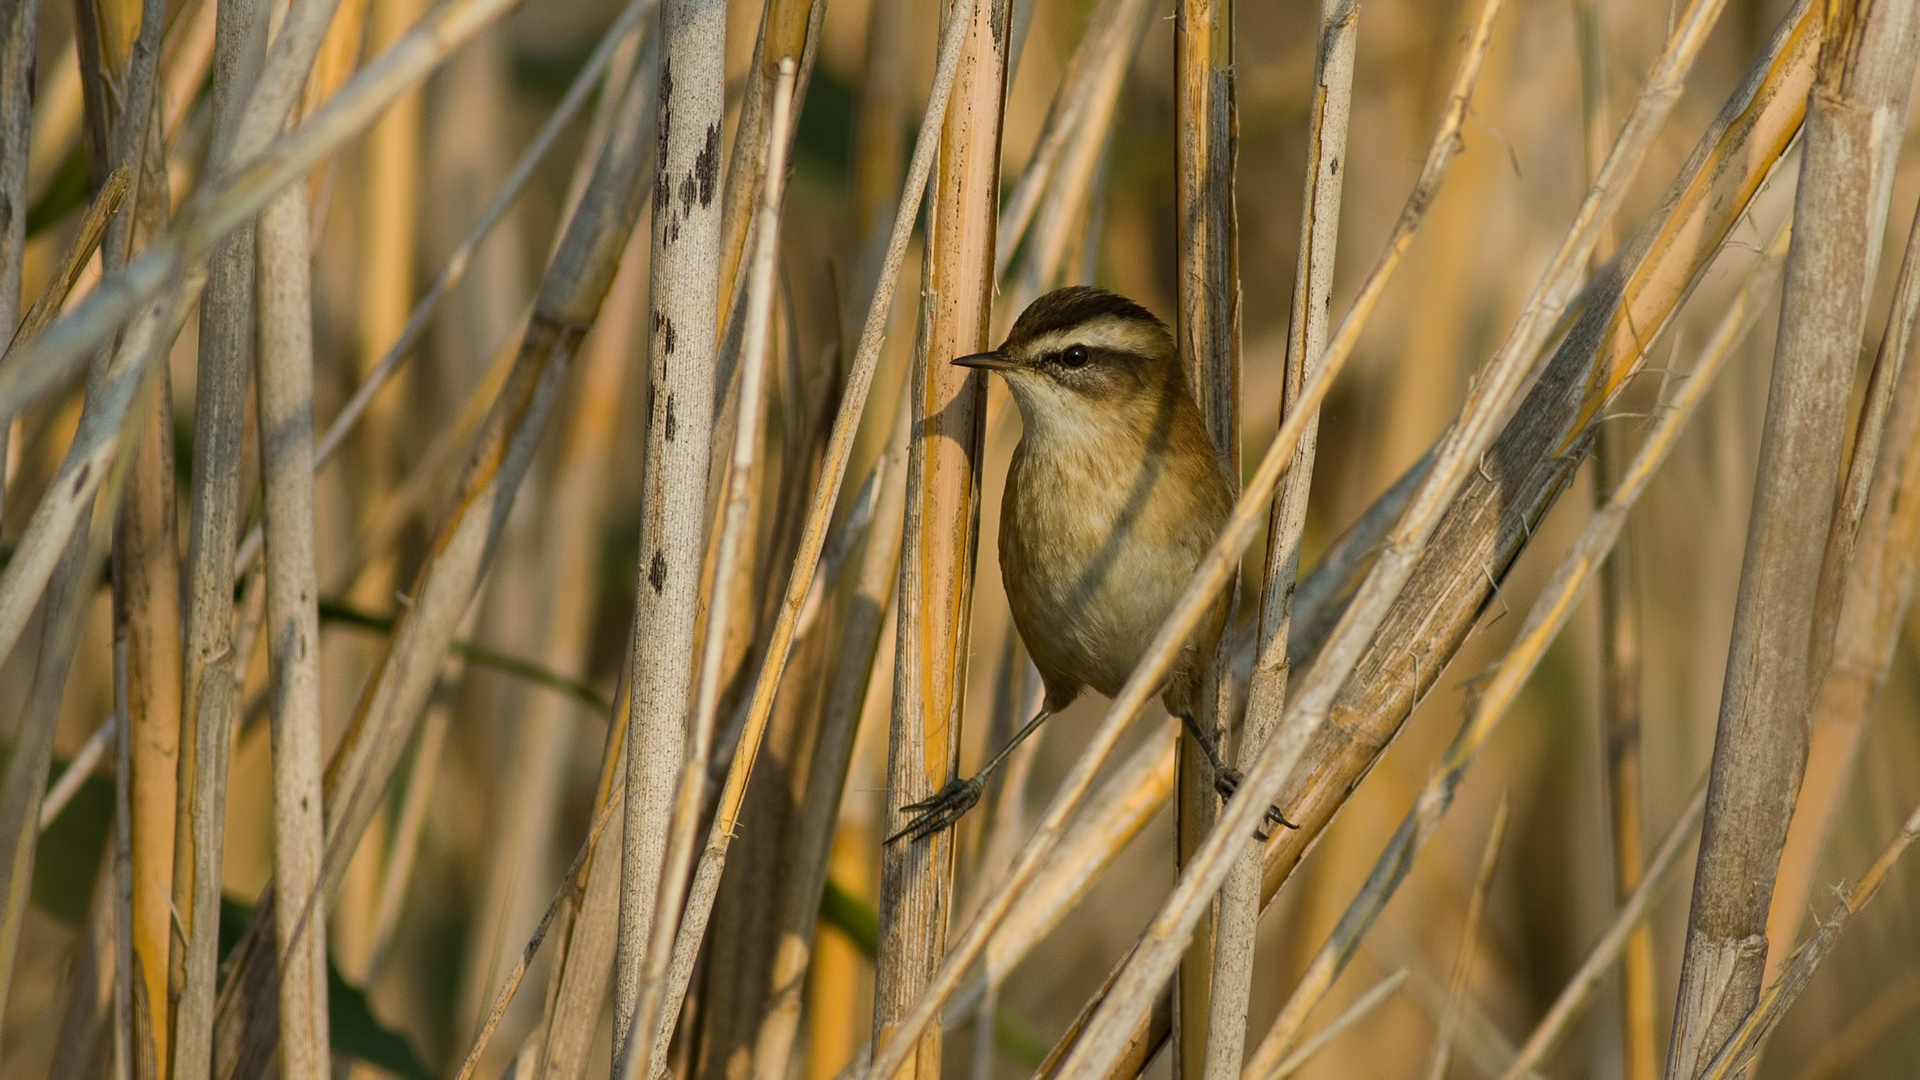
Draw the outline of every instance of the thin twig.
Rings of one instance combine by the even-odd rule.
[[[1510,809],[1509,796],[1504,793],[1497,805],[1474,886],[1471,892],[1451,980],[1448,998],[1439,1023],[1434,1056],[1428,1075],[1430,1080],[1445,1080],[1452,1056],[1453,1045],[1469,997],[1472,972],[1479,932]]]
[[[1355,1001],[1334,1020],[1318,1031],[1276,1067],[1271,1075],[1258,1080],[1280,1080],[1295,1073],[1344,1030],[1369,1014],[1403,985],[1409,974],[1408,969],[1401,968],[1382,980]]]
[[[1704,814],[1706,790],[1703,782],[1647,863],[1643,877],[1617,911],[1613,923],[1592,949],[1523,1045],[1501,1080],[1520,1080],[1533,1074],[1589,999],[1599,982],[1620,958],[1635,930],[1644,922],[1649,905],[1665,885],[1673,868],[1677,866]]]

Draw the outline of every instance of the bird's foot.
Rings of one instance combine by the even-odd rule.
[[[1231,800],[1237,792],[1244,780],[1244,774],[1238,769],[1228,766],[1223,766],[1214,772],[1214,787],[1224,800]],[[1279,826],[1291,829],[1297,829],[1298,825],[1286,819],[1277,806],[1268,805],[1265,814],[1265,821],[1270,826]],[[1256,828],[1255,837],[1263,842],[1269,839],[1271,832]]]
[[[927,799],[906,805],[904,811],[919,811],[898,831],[884,841],[889,845],[905,837],[917,840],[949,828],[979,802],[983,788],[979,780],[972,778],[955,778]]]

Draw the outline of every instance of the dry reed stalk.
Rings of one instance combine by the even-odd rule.
[[[1830,1080],[1847,1075],[1862,1056],[1920,1004],[1920,971],[1910,971],[1878,992],[1870,1004],[1845,1023],[1797,1075],[1797,1080]]]
[[[238,527],[245,410],[253,335],[254,226],[248,221],[210,250],[201,302],[184,612],[182,704],[172,899],[179,923],[169,966],[169,998],[173,1003],[175,1029],[169,1075],[199,1078],[209,1068],[218,956],[216,935],[231,736],[237,706],[236,657],[232,636],[234,584],[232,549]],[[268,12],[260,4],[219,0],[212,88],[212,163],[230,161],[267,48]]]
[[[750,227],[756,214],[765,177],[765,163],[762,154],[772,123],[771,105],[782,59],[807,57],[803,67],[811,68],[811,52],[818,47],[817,22],[826,10],[825,0],[765,0],[748,75],[740,97],[738,120],[725,168],[721,218],[719,311],[726,317],[725,331],[731,336],[734,322],[745,316],[745,309],[736,310],[736,296],[751,268]],[[796,100],[804,100],[807,70],[797,72]],[[782,158],[791,155],[793,132],[788,132],[788,145],[781,148]],[[717,459],[723,448],[716,447]]]
[[[1245,1070],[1249,1078],[1264,1075],[1285,1053],[1313,1009],[1333,984],[1431,836],[1450,805],[1465,772],[1573,612],[1581,592],[1618,537],[1627,516],[1757,316],[1787,235],[1784,229],[1776,238],[1772,257],[1756,265],[1740,295],[1724,315],[1696,365],[1614,489],[1536,600],[1515,642],[1479,690],[1455,738],[1371,872],[1366,882],[1312,962]]]
[[[1443,439],[1434,462],[1384,549],[1240,790],[1182,877],[1063,1069],[1069,1078],[1102,1071],[1124,1047],[1195,928],[1271,799],[1275,797],[1312,735],[1327,724],[1335,698],[1413,572],[1443,513],[1491,444],[1521,386],[1536,367],[1583,274],[1599,223],[1613,213],[1683,88],[1685,78],[1719,12],[1718,0],[1696,0],[1686,11],[1643,90],[1597,181],[1505,340],[1482,371],[1457,422]],[[1245,548],[1253,530],[1235,527],[1243,516],[1239,507],[1151,650],[1115,706],[1116,717],[1137,711],[1147,685],[1172,657],[1166,632],[1187,633],[1205,601],[1231,573],[1225,557]],[[1473,37],[1479,43],[1488,35],[1490,18],[1483,18]]]
[[[1913,441],[1920,428],[1920,375],[1911,368],[1915,320],[1920,313],[1920,226],[1911,230],[1853,444],[1854,450],[1824,554],[1813,632],[1814,658],[1809,670],[1818,681],[1812,700],[1807,763],[1783,849],[1768,919],[1767,982],[1776,977],[1791,951],[1808,906],[1823,849],[1871,707],[1885,681],[1913,582],[1913,523],[1903,517]]]
[[[173,14],[161,61],[162,80],[159,90],[162,128],[171,144],[205,82],[211,66],[215,44],[218,5],[216,0],[189,0]]]
[[[450,0],[437,6],[396,44],[367,65],[318,112],[253,155],[214,176],[188,204],[176,225],[121,271],[104,277],[99,287],[55,325],[37,347],[22,357],[17,369],[0,376],[0,420],[9,419],[92,353],[170,282],[202,261],[210,245],[252,218],[281,187],[308,172],[338,146],[368,126],[386,106],[430,73],[452,52],[503,14],[515,0]],[[278,88],[284,76],[293,95],[305,73],[306,57],[291,55],[268,60]],[[282,106],[277,92],[253,103],[264,111]]]
[[[794,641],[797,624],[821,561],[828,526],[841,491],[880,352],[902,262],[927,187],[963,45],[972,25],[972,0],[959,0],[960,8],[944,28],[926,108],[859,341],[825,451],[797,551],[746,710],[746,718],[696,871],[675,949],[671,993],[662,1018],[676,1016],[691,979],[751,773]]]
[[[1152,7],[1143,0],[1106,0],[1088,17],[1087,26],[1069,61],[1036,147],[1000,214],[996,254],[996,279],[1006,274],[1017,251],[1022,253],[1022,265],[1003,322],[1009,321],[1060,277],[1071,242],[1087,233],[1088,193],[1110,136],[1122,85],[1148,26]]]
[[[1789,12],[1671,184],[1658,208],[1634,235],[1608,272],[1595,281],[1556,354],[1441,524],[1426,559],[1333,706],[1341,724],[1318,737],[1279,800],[1301,829],[1280,832],[1268,846],[1263,897],[1270,899],[1353,788],[1377,760],[1421,696],[1434,686],[1537,524],[1571,483],[1604,405],[1641,367],[1646,344],[1656,338],[1718,251],[1799,131],[1819,41],[1818,8],[1803,2]],[[1319,568],[1301,586],[1301,604],[1312,595],[1321,612],[1313,622],[1329,626],[1341,614],[1386,531],[1356,528],[1368,546],[1341,544],[1356,553],[1325,581]],[[1379,522],[1382,510],[1431,466],[1431,456],[1395,485],[1362,521]],[[1291,652],[1296,664],[1319,649],[1323,639],[1317,632]]]
[[[1645,865],[1644,873],[1632,893],[1620,904],[1612,924],[1592,948],[1502,1075],[1502,1080],[1520,1080],[1532,1076],[1591,997],[1596,986],[1629,947],[1632,934],[1644,923],[1649,905],[1664,886],[1699,825],[1705,809],[1706,788],[1703,782],[1696,790],[1693,797]]]
[[[131,803],[128,834],[131,944],[142,986],[140,999],[147,1011],[142,1025],[152,1038],[141,1050],[158,1062],[169,1061],[167,977],[171,939],[170,907],[180,726],[182,653],[172,397],[167,378],[154,377],[147,397],[141,442],[133,448],[132,472],[118,519],[113,558],[115,625],[125,647],[127,696],[115,700],[131,742],[127,778]]]
[[[56,314],[104,237],[108,222],[120,208],[130,187],[130,170],[117,169],[94,196],[79,227],[39,296],[10,333],[8,349],[0,355],[0,367],[4,367],[14,351],[28,344]],[[68,770],[48,790],[42,805],[40,826],[43,831],[97,766],[114,734],[113,717],[111,713],[70,761]]]
[[[1607,793],[1616,900],[1624,901],[1639,882],[1644,861],[1640,751],[1641,707],[1640,639],[1642,612],[1628,534],[1600,567],[1597,589],[1600,646],[1598,710]],[[1621,967],[1623,1062],[1625,1080],[1654,1080],[1658,1069],[1658,1048],[1654,1031],[1656,1011],[1652,927],[1642,923],[1631,935]],[[1611,136],[1604,28],[1601,13],[1594,0],[1576,0],[1574,14],[1582,80],[1583,143],[1589,180],[1597,170]],[[1600,508],[1626,462],[1622,432],[1602,423],[1595,434],[1593,500]],[[1595,270],[1601,272],[1618,247],[1611,227],[1603,233],[1593,255]]]
[[[95,889],[82,938],[67,974],[67,1003],[60,1025],[48,1075],[56,1077],[97,1077],[104,1073],[109,1063],[104,1058],[111,1045],[111,1039],[103,1029],[110,1022],[115,992],[115,966],[112,962],[116,927],[115,899],[109,889]]]
[[[354,365],[362,386],[370,382],[371,368],[401,333],[415,294],[415,262],[419,250],[423,95],[418,87],[398,97],[364,135],[362,166],[353,177],[358,188],[352,328]],[[389,910],[395,919],[412,871],[408,837],[389,833],[386,845],[377,840],[350,858],[345,889],[331,912],[331,945],[345,978],[371,987],[385,950],[379,946]],[[387,493],[401,485],[401,464],[408,440],[399,394],[370,398],[352,467],[360,482],[353,487],[363,515]],[[360,548],[365,560],[346,596],[350,604],[381,609],[401,587],[397,549],[385,543]],[[392,45],[425,13],[425,0],[369,0],[361,29],[367,49],[376,54]],[[378,650],[359,647],[344,656],[353,679],[374,666]],[[439,762],[416,757],[414,780],[431,780]],[[409,858],[382,862],[377,852],[386,847]],[[410,803],[425,786],[409,782],[406,795]],[[335,684],[342,695],[354,693],[351,682]],[[383,820],[390,831],[401,824],[390,817]]]
[[[1305,189],[1281,406],[1282,419],[1296,407],[1309,367],[1323,352],[1328,331],[1343,184],[1339,167],[1347,152],[1359,12],[1352,0],[1322,0],[1308,133]],[[1317,444],[1317,416],[1303,426],[1293,462],[1282,483],[1271,512],[1246,711],[1236,759],[1242,769],[1250,766],[1282,716],[1291,669],[1289,657],[1295,591]],[[1242,857],[1229,876],[1219,899],[1220,950],[1212,991],[1217,1018],[1209,1033],[1209,1077],[1218,1080],[1238,1074],[1247,1038],[1246,1011],[1252,984],[1252,965],[1261,904],[1262,854],[1258,849]]]
[[[256,371],[266,548],[266,639],[272,671],[273,732],[274,879],[293,895],[302,895],[317,884],[323,848],[322,780],[318,593],[313,470],[313,341],[307,189],[291,184],[263,211],[257,230],[258,338]],[[279,1008],[283,1029],[280,1073],[289,1080],[322,1080],[329,1071],[325,922],[287,906],[277,909],[275,942],[280,966]]]
[[[909,5],[870,0],[860,94],[853,122],[852,170],[848,199],[852,244],[853,279],[841,303],[841,322],[848,337],[857,319],[861,318],[879,283],[900,195],[907,113],[906,78],[909,54],[907,39],[915,9]]]
[[[116,1034],[132,1056],[121,1055],[138,1076],[155,1075],[158,1064],[169,1061],[170,1037],[167,978],[171,940],[170,905],[175,830],[181,705],[182,643],[172,395],[168,378],[151,377],[139,441],[131,447],[131,471],[117,522],[112,558],[116,657],[116,698],[126,769],[115,773],[129,800],[126,829],[116,834],[116,855],[124,853],[127,912],[116,936],[127,948],[116,961],[116,978],[126,982],[118,1007],[130,1012],[116,1023]],[[164,157],[155,86],[163,4],[148,4],[124,75],[131,83],[122,114],[111,119],[120,169],[131,169],[130,212],[107,227],[102,265],[120,266],[136,240],[148,240],[162,228],[169,199],[159,167]]]
[[[586,679],[601,594],[595,583],[607,514],[607,486],[628,369],[640,354],[647,240],[637,229],[624,255],[594,332],[589,337],[577,383],[570,391],[572,411],[557,458],[549,464],[545,543],[534,567],[536,595],[552,598],[536,615],[541,665],[572,678]],[[549,693],[527,699],[498,816],[500,837],[488,861],[487,882],[471,955],[489,968],[489,978],[513,962],[519,930],[533,914],[529,904],[538,900],[525,885],[548,877],[547,863],[565,792],[566,767],[576,739],[580,704]],[[581,900],[562,914],[561,940],[571,939]],[[568,1005],[590,1009],[589,1024],[599,1018],[599,997],[590,1006]],[[579,891],[587,893],[587,869],[583,868]],[[573,960],[571,947],[561,956]]]
[[[636,1047],[651,1047],[650,1029],[635,1039],[632,1026],[645,991],[643,976],[664,890],[679,887],[662,876],[676,783],[692,745],[688,727],[714,405],[720,231],[719,177],[724,96],[725,5],[715,0],[664,0],[660,10],[660,73],[657,114],[660,143],[653,182],[648,431],[637,590],[629,664],[631,715],[629,719],[620,917],[614,988],[616,1061],[633,1062]]]
[[[39,651],[0,788],[0,840],[5,846],[0,868],[0,1014],[14,988],[21,933],[29,907],[39,835],[39,809],[45,790],[60,707],[73,658],[80,645],[93,593],[109,554],[113,522],[132,456],[121,455],[104,464],[98,515],[90,508],[66,542],[59,565],[46,588]],[[145,350],[151,347],[158,318],[143,312],[123,343],[123,350]],[[104,933],[89,948],[103,985],[113,982],[104,960],[114,952]],[[92,380],[100,398],[114,393],[128,380],[113,380],[113,365],[98,365]],[[145,412],[134,411],[128,434],[137,441]],[[113,898],[103,894],[95,916],[113,909]]]
[[[80,511],[96,490],[98,479],[87,464],[71,465],[76,450],[97,451],[98,447],[82,447],[77,438],[62,465],[61,478],[70,484],[75,476],[83,477],[84,492],[69,491],[67,500],[42,500],[22,532],[4,570],[0,572],[0,659],[10,654],[51,574]],[[58,312],[95,250],[101,246],[132,189],[132,169],[122,168],[112,172],[100,186],[77,233],[40,296],[16,325],[9,328],[9,345],[0,359],[0,377],[19,368],[27,351]],[[99,416],[97,404],[89,433],[98,434],[110,421]]]
[[[1848,922],[1872,899],[1897,861],[1916,838],[1920,838],[1920,807],[1916,807],[1853,888],[1842,890],[1840,903],[1806,943],[1799,947],[1778,978],[1756,1000],[1700,1074],[1700,1080],[1722,1080],[1739,1075],[1758,1052],[1811,979],[1822,960],[1831,952]]]
[[[611,978],[617,931],[621,817],[616,815],[569,882],[577,899],[564,915],[562,942],[551,966],[552,972],[541,1023],[534,1036],[540,1045],[532,1075],[538,1080],[575,1080],[584,1073],[592,1037],[601,1016]],[[605,812],[615,788],[623,784],[627,700],[623,694],[612,709],[595,800],[596,814]]]
[[[423,104],[419,88],[400,96],[367,132],[361,181],[355,334],[362,386],[368,383],[380,359],[404,333],[413,304],[421,193],[420,168]],[[401,431],[397,428],[400,402],[391,394],[368,402],[365,475],[375,492],[393,483]],[[369,50],[387,49],[420,19],[428,6],[425,0],[369,0],[365,29]],[[390,581],[373,584],[360,599],[384,599],[390,592]]]
[[[1385,978],[1359,997],[1337,1017],[1316,1033],[1269,1074],[1259,1080],[1281,1080],[1294,1074],[1343,1031],[1369,1014],[1403,985],[1408,978],[1408,969],[1401,968]]]
[[[10,340],[19,321],[26,236],[30,150],[32,145],[34,101],[33,71],[35,66],[38,0],[8,0],[0,6],[0,335]],[[9,425],[0,424],[0,487],[4,487],[8,452]]]
[[[623,789],[616,789],[598,807],[587,836],[563,876],[561,885],[550,900],[514,966],[507,971],[475,1039],[463,1058],[455,1080],[471,1080],[492,1037],[523,980],[528,968],[558,916],[569,902],[579,899],[576,885],[590,856],[608,826],[615,818],[616,800],[625,793]]]
[[[1825,543],[1823,528],[1832,520],[1855,362],[1876,265],[1916,56],[1920,54],[1920,11],[1910,4],[1829,5],[1828,35],[1807,107],[1807,141],[1796,199],[1796,228],[1785,271],[1780,329],[1721,708],[1667,1074],[1685,1080],[1695,1075],[1757,998],[1765,966],[1767,913],[1806,753],[1805,719],[1813,630],[1811,615]]]
[[[1434,1056],[1428,1074],[1429,1080],[1446,1080],[1454,1043],[1469,998],[1472,972],[1479,932],[1510,809],[1509,797],[1504,793],[1497,805],[1469,901],[1451,980],[1448,999],[1439,1023]]]
[[[943,1015],[943,1024],[951,1028],[975,1011],[987,985],[1005,980],[1045,937],[1080,905],[1102,874],[1156,816],[1172,794],[1174,783],[1176,722],[1170,718],[1101,785],[1024,896],[986,946],[981,965],[954,994]],[[998,878],[984,878],[983,889]]]
[[[104,757],[106,750],[116,740],[117,714],[110,713],[68,761],[67,768],[49,785],[41,806],[39,828],[43,833],[65,808],[87,779],[91,777]]]
[[[1088,794],[1095,774],[1147,699],[1178,646],[1232,570],[1258,527],[1259,508],[1273,491],[1294,450],[1304,422],[1324,398],[1333,378],[1350,358],[1361,329],[1406,250],[1454,152],[1472,88],[1489,41],[1491,21],[1499,6],[1496,0],[1485,7],[1462,62],[1448,106],[1416,188],[1388,240],[1384,253],[1366,280],[1321,363],[1308,380],[1299,410],[1283,423],[1212,550],[1085,751],[1069,773],[1004,883],[949,954],[927,991],[900,1025],[903,1031],[916,1032],[930,1021],[1011,907],[1059,841],[1068,820]],[[894,1054],[876,1056],[870,1075],[889,1080],[902,1062]],[[1251,822],[1242,831],[1251,836]]]
[[[763,182],[744,300],[746,306],[740,375],[739,408],[722,511],[713,588],[706,598],[710,611],[727,611],[730,593],[742,584],[751,480],[762,439],[780,224],[794,111],[798,60],[790,55],[779,60],[760,172]],[[686,750],[673,798],[671,823],[659,879],[638,1005],[632,1019],[639,1033],[623,1051],[622,1076],[654,1076],[656,1054],[663,1054],[671,1026],[657,1039],[654,1033],[663,1020],[662,1005],[704,806],[719,703],[724,634],[710,631],[704,640]]]
[[[427,814],[437,788],[452,714],[451,695],[464,672],[464,664],[452,654],[441,665],[439,682],[420,726],[410,770],[402,780],[403,792],[398,813],[392,816],[384,837],[387,852],[384,864],[368,863],[379,874],[366,915],[363,986],[375,986],[395,940],[425,827]]]
[[[1176,340],[1185,372],[1218,457],[1235,487],[1241,475],[1240,427],[1241,327],[1237,204],[1234,187],[1238,135],[1234,79],[1234,0],[1182,0],[1174,5],[1175,210]],[[1210,995],[1215,974],[1219,909],[1210,905],[1179,967],[1175,991],[1174,1078],[1220,1080],[1238,1063],[1225,1063],[1226,1039],[1209,1056]],[[1175,791],[1176,864],[1187,866],[1222,807],[1208,758],[1191,735],[1182,735]],[[1224,674],[1232,646],[1224,634],[1210,657],[1203,657],[1194,719],[1220,749],[1230,745],[1233,712]],[[1252,935],[1243,924],[1221,979],[1230,986],[1250,977]],[[1227,624],[1236,623],[1238,579],[1232,572],[1222,588],[1229,594]],[[1220,1030],[1245,1027],[1229,999],[1216,1023]]]
[[[964,874],[970,888],[960,910],[962,923],[977,911],[990,884],[1003,876],[1024,837],[1026,822],[1025,807],[1034,765],[1045,736],[1044,729],[1016,749],[1005,765],[1005,773],[979,822],[976,842]],[[1009,619],[1003,628],[987,747],[1005,746],[1021,724],[1043,707],[1044,687],[1026,653],[1020,648],[1017,630]],[[996,1058],[996,1032],[1002,979],[990,970],[982,981],[979,1004],[973,1013],[969,1068],[972,1080],[993,1080]]]
[[[116,769],[111,854],[115,917],[113,958],[114,974],[114,1004],[113,1037],[116,1074],[129,1077],[158,1077],[159,1071],[151,1021],[151,1002],[145,997],[134,946],[133,929],[134,892],[132,834],[131,781],[133,771],[131,739],[125,735],[130,723],[124,715],[115,728],[123,734],[116,738]],[[115,623],[112,668],[114,700],[120,703],[129,702],[129,671],[126,623]]]
[[[593,571],[587,553],[599,540],[598,522],[606,513],[599,496],[606,477],[619,400],[616,389],[639,347],[646,267],[643,254],[650,244],[651,230],[635,230],[629,240],[595,330],[585,342],[588,355],[581,379],[577,410],[555,470],[561,477],[553,498],[579,516],[562,511],[553,518],[571,523],[553,556],[561,595],[585,600],[592,592],[581,579]],[[618,818],[601,834],[570,881],[574,899],[564,910],[541,1018],[528,1040],[535,1052],[524,1065],[537,1080],[573,1080],[582,1074],[611,978],[617,925],[622,822]],[[587,147],[603,145],[617,100],[631,81],[650,86],[657,84],[657,35],[625,37],[604,64],[603,87],[588,131]],[[625,772],[626,721],[630,708],[624,685],[611,710],[602,711],[609,720],[595,800],[596,813],[605,812],[610,795]],[[578,664],[587,654],[590,601],[555,609],[546,653],[561,665]],[[584,194],[586,169],[580,169],[565,205],[570,215]],[[545,697],[536,706],[535,723],[557,702]],[[642,56],[642,36],[652,45]]]
[[[652,87],[635,83],[625,95],[581,207],[567,225],[514,364],[480,432],[456,498],[410,591],[415,603],[404,611],[326,774],[327,842],[320,893],[277,901],[309,906],[338,889],[348,856],[370,822],[433,689],[443,656],[484,572],[497,529],[526,470],[572,352],[596,316],[645,195],[641,164],[653,144],[647,119]],[[265,978],[270,964],[262,952],[262,918],[272,905],[262,901],[238,950],[222,1010],[222,1045],[234,1047],[249,1077],[264,1065],[276,1034]],[[366,78],[387,79],[401,60],[425,64],[428,38],[475,29],[470,22],[441,23],[449,12],[470,18],[455,0],[436,8],[423,25],[365,70],[308,124],[320,121]]]
[[[876,465],[879,481],[871,522],[858,555],[846,611],[839,621],[839,645],[822,710],[818,740],[811,759],[803,803],[789,827],[790,858],[774,910],[779,934],[751,1062],[754,1080],[785,1080],[800,1022],[804,988],[811,965],[822,890],[825,885],[858,728],[899,568],[901,521],[904,513],[909,412],[902,402],[886,451]]]
[[[27,167],[26,196],[29,205],[43,195],[78,144],[83,118],[84,105],[78,49],[70,37],[56,51],[57,58],[51,71],[37,72],[39,84],[31,98],[32,117],[30,123],[31,142]]]
[[[950,359],[989,348],[1000,152],[1008,58],[1008,0],[956,0],[942,6],[944,26],[965,25],[965,44],[940,134],[940,158],[928,220],[920,328],[912,370],[913,420],[909,438],[888,768],[885,835],[893,837],[908,816],[905,805],[927,798],[958,774],[979,524],[980,462],[985,435],[986,374],[950,365]],[[892,1029],[941,961],[951,920],[957,835],[952,830],[883,846],[872,1045],[910,1056],[910,1075],[929,1079],[940,1075],[941,1031],[897,1032]]]

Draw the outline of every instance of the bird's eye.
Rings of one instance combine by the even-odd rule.
[[[1067,369],[1084,367],[1090,360],[1089,351],[1085,345],[1073,345],[1064,350],[1060,356],[1060,364]]]

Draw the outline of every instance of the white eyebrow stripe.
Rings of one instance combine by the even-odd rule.
[[[1156,328],[1138,321],[1107,315],[1071,327],[1048,332],[1028,343],[1025,350],[1029,355],[1042,356],[1061,351],[1072,345],[1084,345],[1093,349],[1151,355],[1158,351],[1159,336]]]

